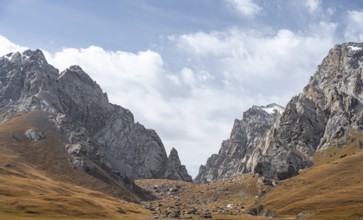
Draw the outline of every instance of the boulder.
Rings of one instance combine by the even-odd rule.
[[[34,130],[34,129],[30,129],[26,131],[25,134],[25,135],[27,138],[36,142],[41,140],[45,138],[45,136],[40,132]]]
[[[203,211],[200,216],[202,218],[212,218],[212,216],[211,212],[207,211]]]

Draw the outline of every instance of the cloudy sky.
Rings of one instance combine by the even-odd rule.
[[[177,148],[182,161],[193,176],[197,174],[200,164],[204,164],[210,155],[218,152],[222,140],[228,138],[235,118],[241,118],[243,112],[253,105],[266,105],[273,102],[285,106],[291,97],[299,93],[323,58],[335,44],[347,41],[363,41],[363,1],[357,0],[178,0],[65,0],[59,1],[37,0],[0,0],[0,56],[12,51],[38,48],[43,49],[49,62],[61,71],[71,65],[78,64],[97,81],[108,94],[111,101],[131,110],[135,116],[135,120],[157,131],[168,151],[173,147]]]

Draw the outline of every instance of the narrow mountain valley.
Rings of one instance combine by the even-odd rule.
[[[0,219],[18,220],[33,219],[201,219],[209,218],[218,219],[292,219],[296,218],[319,219],[363,219],[363,116],[363,43],[343,43],[331,49],[301,93],[291,99],[285,108],[275,103],[264,106],[253,106],[243,113],[242,119],[235,119],[230,138],[222,142],[219,152],[210,156],[205,165],[201,165],[199,173],[193,181],[179,158],[177,150],[173,147],[168,157],[161,139],[156,132],[135,121],[131,112],[123,107],[109,103],[107,95],[79,66],[72,66],[61,72],[49,64],[40,50],[9,53],[0,59]]]

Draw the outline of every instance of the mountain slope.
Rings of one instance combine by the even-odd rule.
[[[92,171],[94,175],[89,175],[87,171],[73,168],[71,156],[67,154],[64,147],[67,142],[67,137],[60,132],[48,119],[53,114],[41,111],[33,111],[29,113],[15,113],[8,121],[0,123],[0,212],[17,213],[27,213],[40,215],[86,217],[112,217],[132,215],[138,216],[148,214],[148,212],[137,205],[126,201],[136,202],[141,200],[135,192],[131,192],[123,183],[117,181],[99,167],[95,166]],[[44,139],[37,141],[29,140],[24,133],[29,129],[33,129],[43,134]]]
[[[330,146],[327,150],[319,152],[314,155],[314,160],[315,166],[305,170],[299,175],[281,182],[268,193],[261,203],[267,209],[275,212],[282,217],[289,217],[293,216],[308,217],[312,219],[359,219],[363,217],[363,172],[361,168],[363,165],[363,150],[362,146],[363,134],[354,134],[347,140],[349,144],[337,150],[336,145]]]
[[[71,149],[79,147],[81,152],[72,155],[73,165],[88,169],[94,163],[104,168],[117,179],[128,182],[136,178],[163,178],[167,168],[167,156],[162,142],[154,130],[147,129],[139,123],[135,123],[132,113],[128,110],[116,105],[110,104],[106,94],[102,91],[99,85],[95,82],[78,66],[73,66],[58,74],[58,70],[47,63],[43,54],[40,50],[32,51],[28,50],[21,53],[12,53],[0,58],[0,113],[4,114],[5,119],[14,112],[40,110],[48,112],[59,113],[51,119],[68,138]],[[185,179],[190,178],[186,175]],[[179,177],[183,179],[184,175]]]
[[[92,190],[76,185],[53,180],[44,175],[43,173],[33,167],[28,166],[17,163],[17,170],[0,167],[0,189],[0,219],[11,219],[11,215],[20,215],[29,214],[28,218],[34,216],[38,219],[43,216],[61,217],[62,216],[72,216],[72,219],[79,218],[128,218],[132,217],[137,219],[149,214],[149,212],[136,204],[115,198],[101,192]]]

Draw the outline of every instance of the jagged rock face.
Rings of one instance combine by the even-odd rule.
[[[276,104],[272,104],[265,106],[254,106],[245,112],[244,111],[242,120],[236,119],[234,123],[230,138],[222,142],[222,146],[218,153],[211,156],[207,161],[206,165],[201,167],[198,175],[194,181],[198,183],[208,183],[240,173],[248,171],[246,165],[246,164],[258,141],[272,126],[280,115],[284,108]]]
[[[54,112],[62,110],[58,100],[58,89],[56,79],[58,76],[58,70],[48,64],[44,57],[43,53],[39,50],[33,51],[27,50],[22,54],[18,53],[11,53],[1,58],[0,59],[0,105],[1,111],[30,111],[34,109],[43,109],[47,111]]]
[[[124,178],[130,179],[137,178],[163,178],[167,169],[170,173],[177,172],[176,177],[182,167],[167,168],[168,160],[163,144],[155,131],[146,128],[140,124],[135,122],[131,112],[119,106],[110,104],[106,94],[102,92],[100,86],[94,81],[78,66],[72,66],[60,73],[57,69],[48,64],[41,50],[32,51],[28,50],[22,53],[12,53],[0,58],[0,113],[6,114],[12,112],[39,110],[55,113],[59,113],[57,117],[48,119],[69,137],[70,145],[66,146],[66,150],[73,156],[73,163],[75,167],[86,166],[86,162],[90,160],[101,166],[106,167],[110,172],[117,173]],[[81,158],[80,154],[88,158]]]
[[[108,115],[113,109],[112,105],[109,104],[107,95],[103,93],[99,85],[95,82],[78,66],[72,66],[60,74],[57,79],[57,83],[59,88],[59,98],[64,114],[71,116],[73,120],[75,120],[88,129],[92,136],[100,128],[104,126],[107,119]]]
[[[323,150],[332,145],[339,139],[340,142],[343,139],[353,130],[363,131],[363,102],[362,85],[363,73],[362,69],[363,59],[363,43],[343,43],[345,44],[335,46],[324,59],[314,75],[308,84],[301,93],[290,101],[281,117],[269,131],[266,136],[254,151],[248,162],[249,168],[255,173],[271,178],[284,179],[297,174],[298,170],[312,165],[311,156],[318,150]]]
[[[111,116],[105,127],[100,130],[95,136],[96,140],[103,146],[106,155],[112,166],[117,168],[122,169],[130,175],[137,173],[144,178],[162,178],[165,172],[167,161],[167,156],[163,145],[159,137],[154,130],[146,129],[139,123],[134,124],[132,114],[127,110],[124,112],[114,112]]]
[[[178,180],[182,180],[190,182],[192,181],[192,178],[188,173],[184,165],[181,164],[178,154],[177,150],[174,148],[172,148],[167,161],[167,167],[166,171],[164,175],[164,178],[169,179]]]

